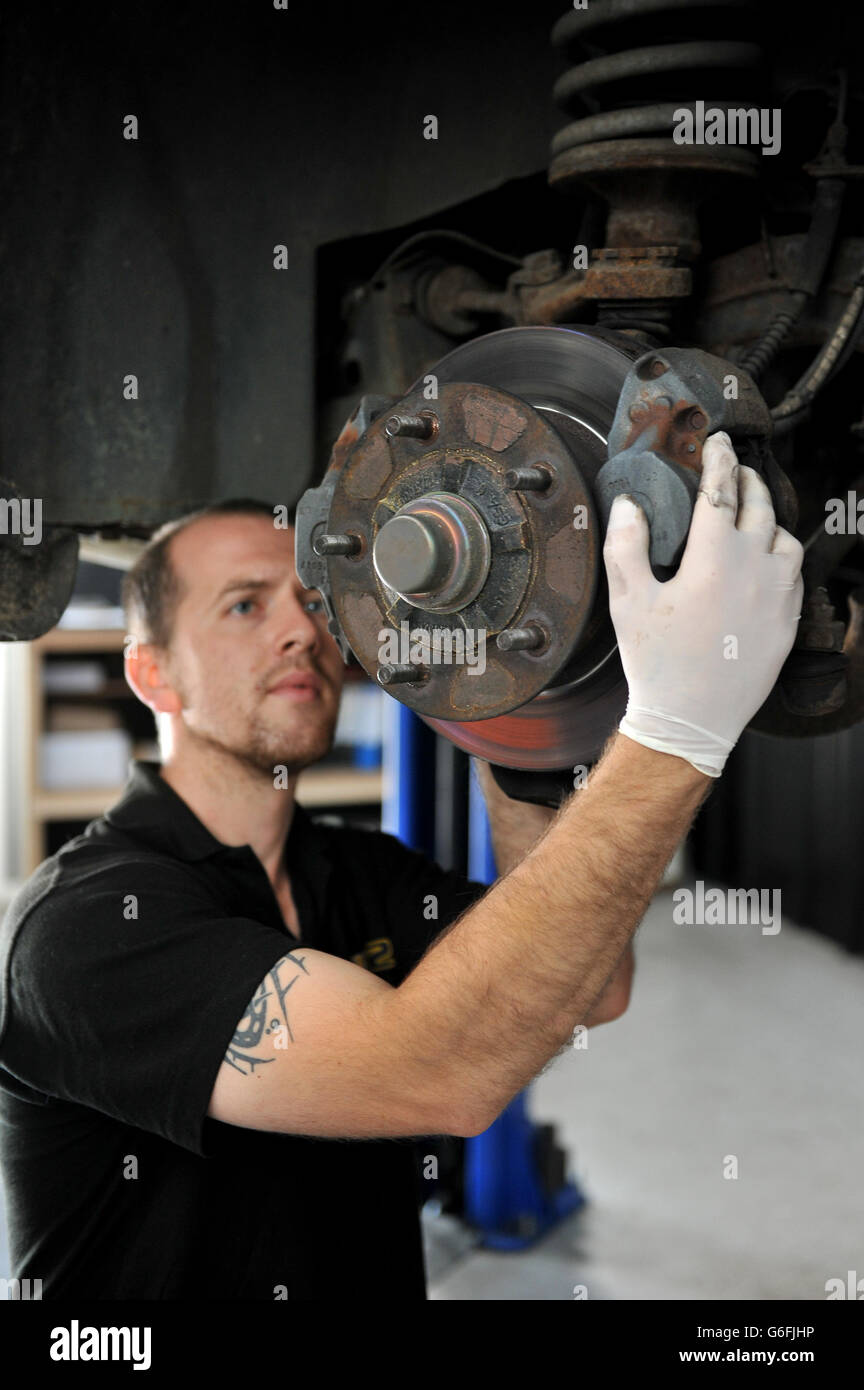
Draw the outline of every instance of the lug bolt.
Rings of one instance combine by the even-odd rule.
[[[542,466],[532,466],[509,469],[505,475],[505,485],[509,490],[530,491],[543,491],[548,489],[553,479],[551,470]]]
[[[313,550],[318,556],[339,555],[353,555],[359,552],[362,547],[361,539],[355,535],[347,534],[320,534],[313,543]]]
[[[422,682],[428,679],[428,669],[414,664],[394,664],[390,665],[383,665],[378,668],[376,675],[379,684],[386,686],[392,684],[414,682]]]
[[[388,418],[385,425],[385,432],[389,438],[400,437],[406,437],[422,439],[429,439],[437,432],[438,424],[436,417],[430,413],[422,415],[394,415]]]
[[[690,426],[695,429],[701,429],[706,423],[706,416],[699,410],[693,410],[689,419]]]
[[[504,629],[497,637],[497,646],[502,651],[509,651],[528,650],[539,647],[545,640],[545,632],[536,624],[530,624],[523,628]]]
[[[655,359],[650,366],[650,375],[655,378],[662,376],[668,369],[666,364],[659,359]]]

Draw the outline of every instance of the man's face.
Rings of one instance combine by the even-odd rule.
[[[344,672],[341,655],[326,626],[326,617],[318,591],[303,589],[294,566],[294,529],[277,529],[265,515],[212,516],[191,524],[170,541],[170,559],[181,586],[181,598],[175,610],[170,646],[163,669],[183,708],[179,718],[197,736],[269,774],[279,764],[295,772],[325,756],[332,744]]]

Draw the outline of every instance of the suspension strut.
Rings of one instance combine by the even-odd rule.
[[[598,322],[609,328],[640,332],[663,342],[670,337],[674,305],[690,296],[693,285],[689,268],[700,252],[697,212],[699,202],[736,180],[754,178],[759,171],[759,154],[741,146],[678,143],[673,136],[677,111],[711,94],[711,106],[724,110],[753,96],[762,63],[761,47],[752,40],[752,7],[747,0],[592,0],[588,7],[567,12],[553,29],[552,40],[570,62],[553,89],[553,98],[573,118],[552,138],[549,183],[565,191],[580,184],[602,197],[609,205],[605,247],[594,252],[587,274],[598,306]]]

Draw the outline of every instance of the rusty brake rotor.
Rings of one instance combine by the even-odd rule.
[[[593,499],[593,481],[606,460],[607,439],[625,376],[644,348],[615,332],[595,328],[525,327],[494,332],[456,348],[398,402],[373,405],[348,424],[322,487],[307,494],[298,513],[298,567],[306,583],[322,590],[336,639],[349,646],[368,673],[458,747],[503,767],[526,770],[561,769],[594,761],[623,713],[627,693],[608,613],[601,556],[602,530]],[[455,644],[464,659],[447,659]]]
[[[597,329],[537,328],[508,329],[467,343],[444,358],[435,370],[440,384],[464,378],[509,392],[528,404],[565,438],[590,486],[606,459],[606,444],[623,383],[632,363],[645,349],[622,335]],[[526,770],[553,770],[593,763],[623,714],[628,694],[608,613],[599,537],[597,544],[597,586],[590,620],[564,669],[540,692],[517,709],[474,725],[430,718],[427,722],[468,753],[505,767]]]

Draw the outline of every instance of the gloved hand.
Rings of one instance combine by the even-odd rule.
[[[612,617],[628,687],[628,705],[619,731],[645,746],[683,758],[704,773],[717,778],[742,731],[766,699],[794,642],[803,599],[802,545],[776,522],[769,490],[754,469],[739,465],[727,434],[718,432],[705,442],[702,476],[683,559],[674,578],[660,583],[652,573],[648,559],[649,530],[644,511],[622,493],[613,503],[604,548]]]

